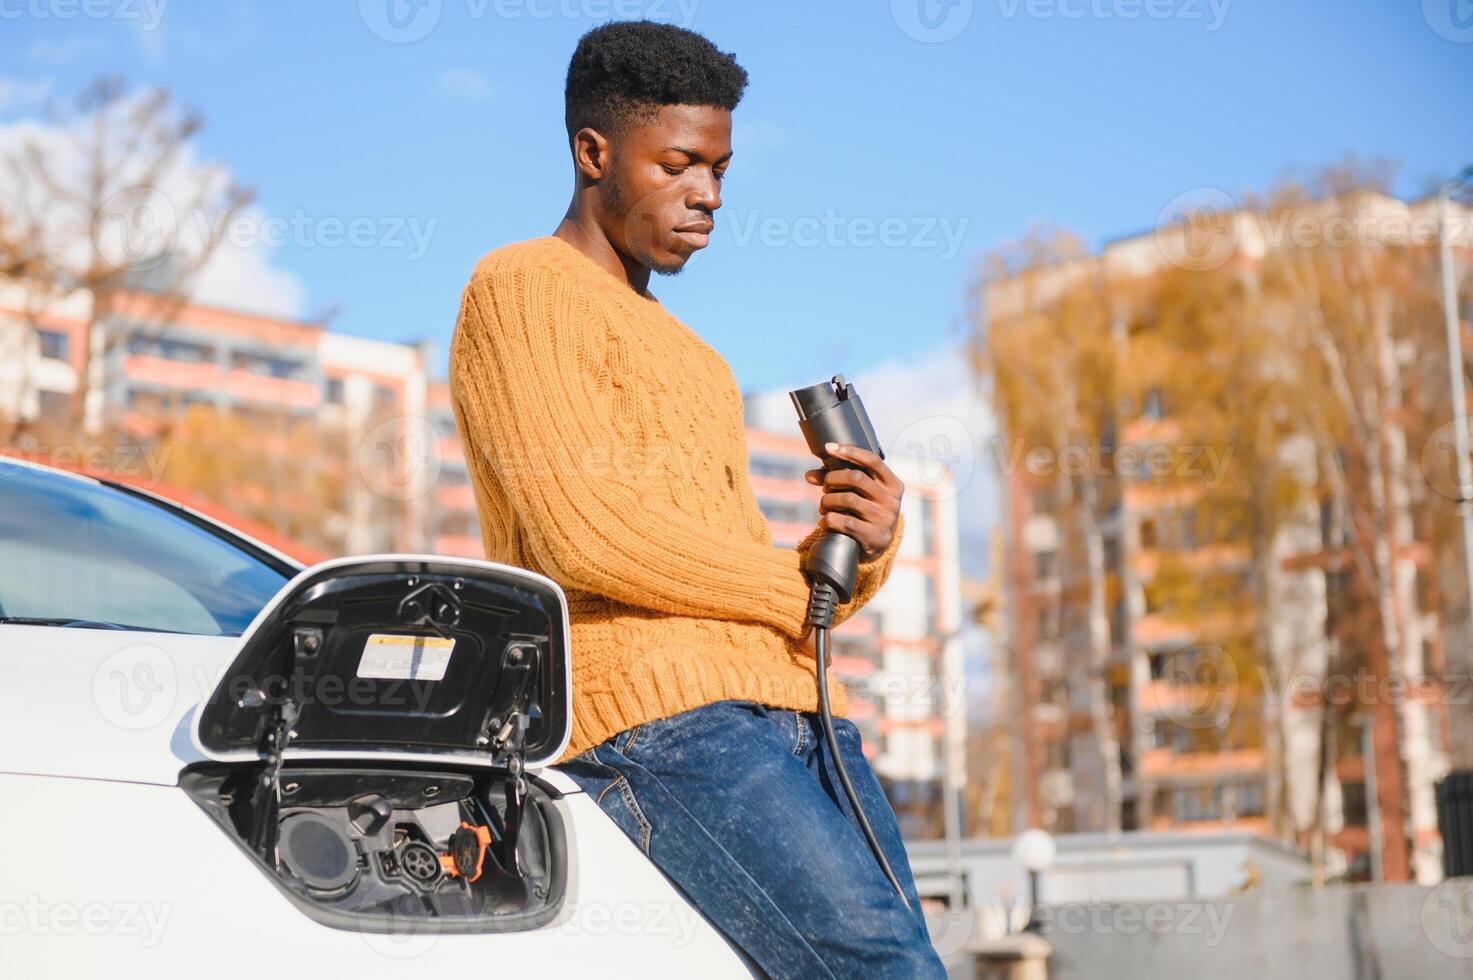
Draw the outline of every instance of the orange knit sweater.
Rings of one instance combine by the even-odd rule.
[[[814,660],[802,647],[807,592],[800,559],[818,530],[793,549],[776,548],[748,481],[741,394],[725,360],[648,293],[641,296],[570,244],[549,235],[496,249],[480,260],[466,288],[451,348],[449,379],[455,416],[465,449],[487,558],[544,573],[566,589],[570,610],[574,708],[570,741],[559,762],[635,725],[725,699],[751,700],[778,708],[816,710]],[[837,609],[836,626],[864,604],[887,579],[903,533],[903,520],[887,550],[861,566],[853,597]],[[843,686],[832,683],[834,714],[848,711]]]

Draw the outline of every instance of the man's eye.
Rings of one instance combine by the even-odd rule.
[[[666,173],[672,176],[678,176],[683,172],[683,168],[677,168],[661,164]]]
[[[723,181],[726,175],[725,171],[713,171],[713,175],[717,181]]]

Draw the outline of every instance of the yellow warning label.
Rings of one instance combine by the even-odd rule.
[[[385,634],[373,634],[368,637],[356,675],[363,678],[402,679],[421,681],[439,681],[444,678],[455,643],[454,638]]]

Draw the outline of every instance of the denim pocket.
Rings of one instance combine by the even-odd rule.
[[[596,748],[591,751],[595,760],[610,769],[614,774],[612,779],[599,789],[594,798],[596,803],[631,840],[635,841],[644,855],[649,855],[652,832],[652,827],[639,804],[625,774],[600,759]]]

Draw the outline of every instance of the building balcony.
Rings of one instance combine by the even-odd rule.
[[[1214,778],[1258,774],[1264,770],[1265,756],[1262,749],[1241,749],[1221,751],[1177,753],[1168,748],[1151,748],[1142,755],[1139,768],[1141,778],[1160,784],[1168,784],[1178,780],[1194,782],[1210,781]]]

